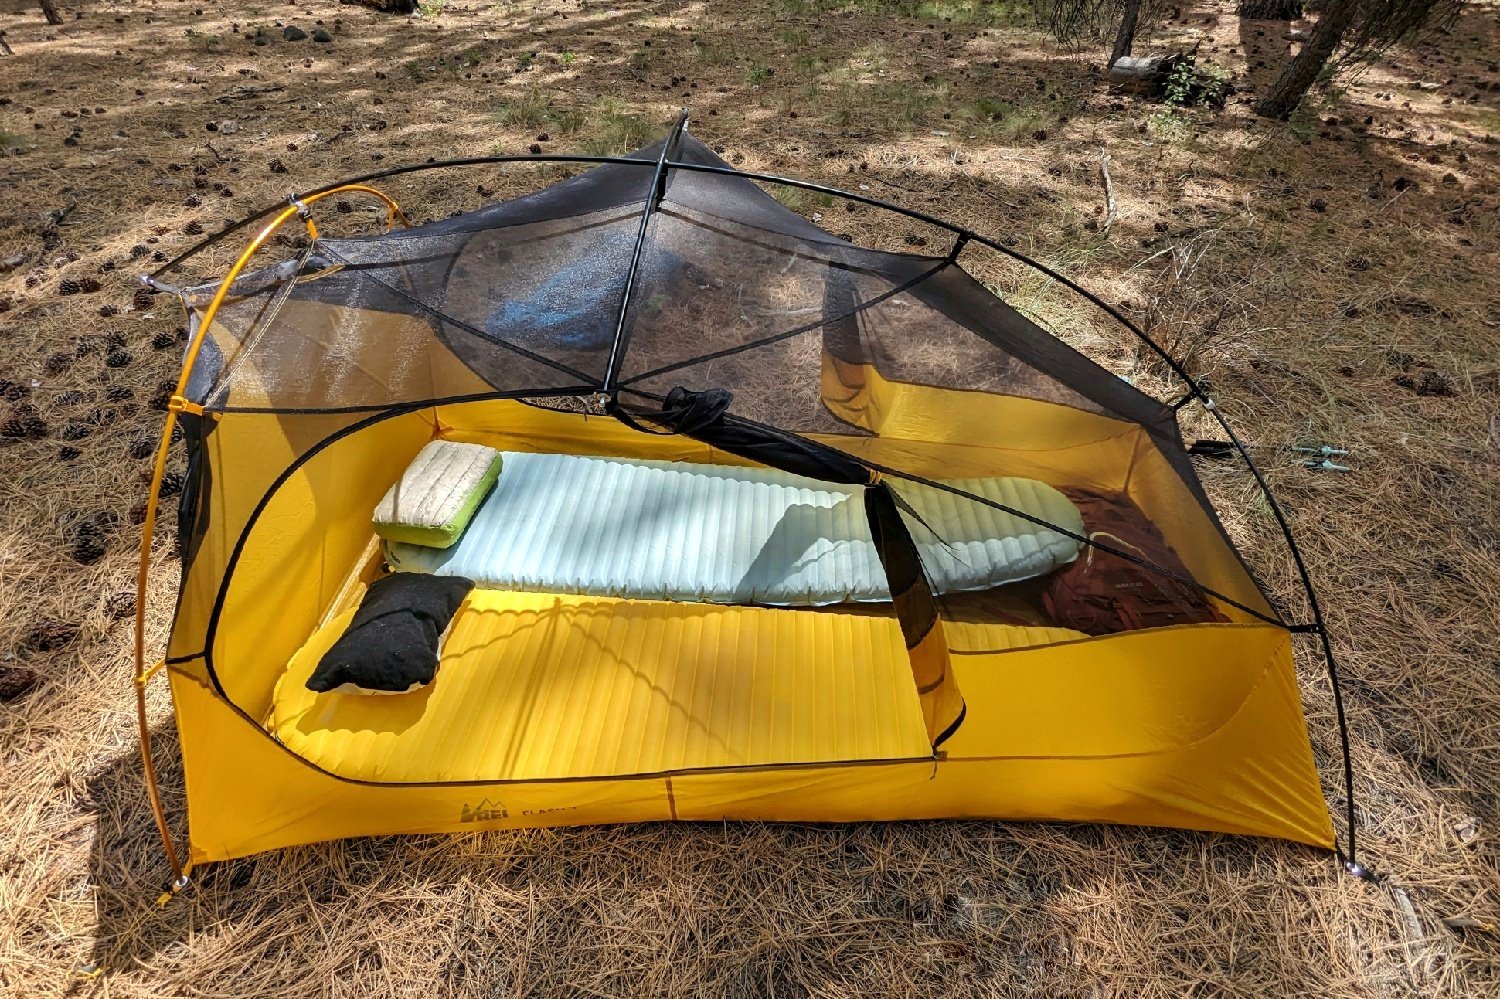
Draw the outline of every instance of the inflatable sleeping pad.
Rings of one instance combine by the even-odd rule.
[[[504,452],[500,477],[459,540],[445,549],[391,541],[386,552],[396,570],[466,576],[482,587],[506,590],[719,603],[754,603],[791,606],[891,599],[869,529],[860,487],[829,484],[770,469],[570,455]],[[1078,543],[1060,532],[942,490],[900,481],[892,486],[922,519],[904,515],[936,592],[979,590],[1044,574],[1078,557]],[[1084,529],[1077,509],[1060,491],[1031,479],[995,477],[953,481],[951,485],[1081,535]]]

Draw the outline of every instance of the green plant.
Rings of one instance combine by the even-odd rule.
[[[471,47],[451,56],[445,56],[432,61],[416,60],[409,60],[403,63],[403,69],[411,79],[417,82],[423,82],[443,74],[455,74],[478,66],[483,62],[484,50],[479,47]]]
[[[770,68],[753,62],[745,71],[744,76],[747,83],[751,85],[761,85],[768,81],[775,71]]]
[[[777,39],[781,44],[794,51],[801,51],[807,48],[810,43],[808,32],[800,28],[791,26],[783,26],[777,30]]]
[[[1320,116],[1301,105],[1287,118],[1287,129],[1295,139],[1303,142],[1310,141],[1316,133],[1321,123]]]
[[[23,149],[30,148],[30,145],[22,135],[2,129],[0,129],[0,149]]]
[[[722,46],[707,42],[700,38],[694,38],[691,43],[694,58],[707,65],[721,65],[733,61],[735,57],[733,50],[727,46]]]
[[[442,13],[445,6],[446,0],[424,0],[418,5],[418,9],[422,17],[429,20],[435,19]]]
[[[783,185],[776,185],[771,188],[770,192],[774,198],[784,206],[804,216],[809,216],[818,210],[831,208],[836,202],[836,198],[824,192],[815,192]]]
[[[533,89],[524,93],[519,97],[496,108],[493,115],[498,124],[532,131],[548,130],[564,134],[572,134],[578,132],[584,124],[585,116],[581,111],[559,105],[540,90]]]
[[[1230,91],[1230,74],[1227,69],[1211,61],[1185,58],[1174,65],[1166,80],[1164,98],[1169,105],[1180,107],[1204,105],[1217,109],[1222,107]]]
[[[534,63],[537,57],[537,52],[528,50],[520,53],[516,56],[517,71],[524,71],[529,70]]]
[[[976,129],[987,137],[1008,141],[1013,141],[1034,134],[1043,128],[1046,117],[1040,108],[982,94],[962,110],[963,117],[976,123]]]
[[[627,113],[618,109],[618,105],[611,101],[606,101],[601,106],[597,123],[584,143],[585,152],[590,155],[607,156],[616,156],[647,145],[656,135],[657,126],[654,121],[640,115]]]
[[[560,53],[557,58],[560,64],[564,66],[570,66],[577,60],[577,53],[569,50]]]
[[[207,50],[219,46],[222,42],[222,36],[204,32],[189,28],[185,32],[188,43],[197,48]]]
[[[1158,138],[1174,143],[1186,140],[1191,134],[1189,123],[1185,121],[1169,107],[1155,112],[1147,118],[1147,126],[1151,133]]]

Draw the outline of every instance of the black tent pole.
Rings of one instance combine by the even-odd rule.
[[[668,166],[688,121],[688,112],[684,108],[663,144],[661,154],[658,158],[626,274],[615,324],[614,333],[601,393],[611,397],[616,391],[615,384],[623,358],[624,342],[628,334],[626,326],[636,278],[639,271],[650,222],[665,195]]]

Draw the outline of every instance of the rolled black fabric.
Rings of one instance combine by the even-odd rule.
[[[404,693],[432,682],[439,663],[440,639],[474,582],[466,578],[410,573],[394,573],[371,583],[347,630],[325,654],[305,686],[312,691],[326,692],[348,685],[370,693]]]
[[[628,412],[616,403],[610,403],[606,411],[634,429],[643,429],[641,422],[652,424],[667,432],[693,438],[718,449],[785,472],[823,481],[852,485],[867,484],[874,480],[870,470],[856,460],[817,442],[762,424],[736,417],[727,412],[733,396],[723,388],[694,392],[679,386],[671,390],[659,411],[650,413]]]

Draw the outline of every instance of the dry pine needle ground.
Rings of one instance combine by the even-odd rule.
[[[49,28],[30,4],[7,0],[0,21],[14,55],[0,57],[0,457],[0,665],[36,671],[38,686],[0,709],[0,994],[22,996],[954,995],[1481,996],[1499,988],[1500,923],[1500,542],[1496,466],[1500,453],[1500,73],[1496,7],[1481,3],[1437,44],[1386,59],[1314,98],[1288,126],[1253,120],[1237,96],[1222,115],[1177,114],[1110,94],[1095,72],[1099,51],[1062,52],[993,3],[807,0],[436,3],[411,20],[332,3],[88,2]],[[1305,544],[1344,665],[1366,857],[1388,879],[1378,887],[1338,875],[1326,855],[1286,844],[1166,831],[993,823],[810,826],[655,826],[364,840],[289,850],[208,868],[192,893],[160,911],[150,904],[166,872],[139,783],[128,660],[135,530],[164,381],[174,376],[182,338],[168,302],[136,296],[131,276],[287,190],[425,158],[528,150],[620,152],[657,136],[684,103],[697,133],[734,163],[867,190],[1004,238],[1123,304],[1205,375],[1256,451]],[[1012,300],[1151,391],[1169,392],[1160,367],[1050,283],[978,255],[967,263]],[[1264,83],[1287,54],[1282,25],[1239,22],[1229,2],[1183,5],[1145,48],[1197,42],[1242,85]],[[1229,526],[1274,591],[1295,604],[1292,570],[1248,475],[1226,462],[1203,470]],[[417,217],[437,217],[562,176],[553,168],[418,175],[390,187]],[[875,211],[792,192],[786,202],[831,228],[886,247],[939,246],[937,234]],[[1310,654],[1303,659],[1305,704],[1332,805],[1342,808],[1330,690]],[[185,824],[170,708],[156,689],[152,709],[171,822]],[[1352,475],[1309,474],[1284,447],[1328,440],[1352,448]],[[169,522],[160,536],[149,633],[163,640],[175,574]],[[1118,216],[1106,233],[1099,150],[1107,148]],[[353,202],[324,223],[351,232],[376,223]],[[328,30],[332,43],[283,40],[282,24]],[[227,264],[227,245],[194,263],[201,275]]]

